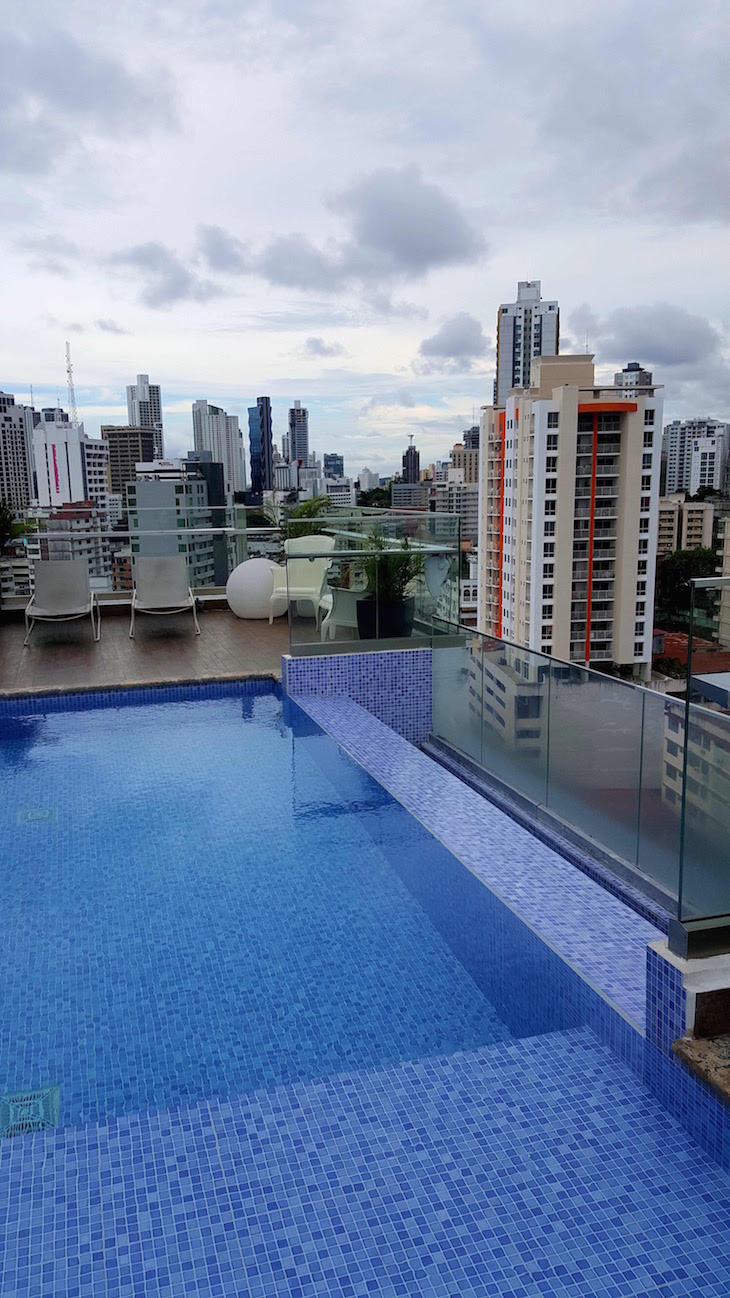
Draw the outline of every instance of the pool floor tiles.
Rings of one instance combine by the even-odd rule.
[[[531,1298],[542,1295],[589,1298],[645,1295],[723,1297],[730,1291],[730,1219],[727,1178],[588,1029],[578,1028],[456,1054],[284,1086],[233,1099],[2,1142],[0,1159],[0,1294],[11,1298],[283,1298],[432,1296],[436,1298]]]

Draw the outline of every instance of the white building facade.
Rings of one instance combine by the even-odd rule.
[[[667,458],[666,494],[670,495],[682,490],[693,492],[692,481],[700,482],[704,469],[709,470],[711,455],[713,476],[717,476],[715,471],[718,452],[723,462],[718,485],[722,485],[722,478],[730,444],[730,424],[711,418],[698,418],[684,421],[675,420],[665,426],[663,436],[663,448]]]
[[[504,410],[486,407],[482,419],[480,470],[479,558],[479,629],[525,647],[575,662],[610,662],[633,666],[638,676],[650,670],[657,539],[662,401],[655,389],[631,401],[613,388],[596,388],[592,356],[543,357],[532,366],[532,388],[509,396]]]
[[[128,422],[130,426],[153,429],[154,439],[154,454],[156,459],[162,459],[164,455],[164,445],[161,394],[160,385],[150,384],[148,374],[138,374],[136,384],[127,386]]]
[[[193,403],[192,411],[195,451],[211,451],[213,461],[223,464],[225,490],[227,495],[245,490],[245,472],[243,442],[238,417],[229,415],[222,409],[209,404],[206,400],[198,400]]]
[[[17,515],[22,516],[27,511],[34,496],[33,469],[33,412],[32,407],[16,404],[13,394],[0,392],[0,499],[6,500]]]
[[[557,301],[542,301],[540,281],[518,281],[517,301],[501,305],[498,312],[497,329],[497,353],[494,406],[503,406],[511,389],[530,387],[532,362],[541,355],[557,355],[559,347],[559,309]]]

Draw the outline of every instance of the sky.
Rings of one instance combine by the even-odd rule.
[[[730,47],[725,0],[611,0],[447,0],[267,0],[133,0],[101,7],[96,0],[25,0],[6,21],[0,94],[0,388],[39,405],[66,403],[65,342],[71,343],[79,414],[93,436],[101,423],[126,421],[125,387],[142,371],[162,387],[167,454],[181,454],[192,445],[191,401],[203,397],[242,418],[257,396],[270,395],[277,441],[294,398],[309,407],[311,448],[344,453],[346,472],[396,470],[411,432],[424,464],[442,458],[491,397],[497,308],[515,297],[518,279],[541,279],[543,295],[561,304],[561,351],[593,351],[602,377],[636,359],[665,387],[665,417],[730,416]]]

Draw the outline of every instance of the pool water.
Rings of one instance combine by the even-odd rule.
[[[0,709],[0,835],[3,891],[0,1086],[7,1091],[60,1087],[60,1130],[0,1140],[0,1293],[4,1298],[459,1298],[636,1298],[723,1298],[730,1290],[729,1181],[607,1045],[617,1014],[299,709],[262,682],[110,698],[83,697]]]
[[[0,739],[0,841],[3,845],[3,934],[4,1001],[0,1030],[0,1076],[11,1092],[58,1084],[61,1094],[61,1125],[72,1125],[390,1062],[469,1049],[509,1038],[509,1030],[364,827],[364,818],[387,814],[391,799],[368,777],[360,782],[354,803],[344,805],[329,779],[282,718],[282,703],[274,692],[53,714],[14,719]]]

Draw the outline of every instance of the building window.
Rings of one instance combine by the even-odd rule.
[[[543,604],[542,614],[543,618],[553,618],[553,604]]]
[[[544,508],[545,515],[556,515],[556,501],[551,499],[552,500],[546,500]]]
[[[642,476],[641,485],[642,491],[650,491],[651,487],[651,477],[647,475]]]
[[[652,429],[644,432],[644,443],[643,441],[644,448],[653,449],[653,439],[654,435]]]
[[[648,539],[639,539],[638,550],[639,554],[648,554]]]
[[[557,480],[554,476],[546,479],[545,484],[545,490],[546,494],[556,494],[557,490]]]
[[[637,621],[635,624],[635,635],[644,635],[645,625],[644,621]]]
[[[641,657],[643,654],[643,643],[639,641],[640,642],[635,642],[634,651],[635,657]]]
[[[553,456],[548,456],[546,460],[546,473],[557,473],[557,457]]]
[[[556,524],[554,520],[546,520],[544,524],[544,534],[547,536],[555,536]]]
[[[640,559],[637,566],[637,570],[639,574],[647,574],[647,560]]]
[[[650,469],[652,465],[652,458],[651,454],[644,453],[642,460],[642,469]]]
[[[543,550],[544,557],[554,557],[555,551],[555,542],[545,542]]]
[[[552,599],[554,590],[554,586],[551,582],[543,585],[542,593],[543,595],[543,599]]]
[[[559,428],[559,416],[558,412],[548,412],[547,419],[547,428]]]
[[[654,425],[655,415],[654,409],[645,409],[644,414],[644,425]]]
[[[548,434],[546,440],[546,447],[547,451],[557,451],[558,447],[558,434]]]
[[[554,564],[550,563],[543,564],[543,574],[544,578],[552,577],[554,574]]]

